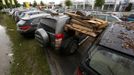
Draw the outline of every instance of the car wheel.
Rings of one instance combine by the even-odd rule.
[[[42,47],[47,47],[48,45],[49,40],[48,35],[44,30],[40,29],[38,29],[35,33],[35,38],[39,43],[41,46]]]
[[[69,54],[73,54],[78,48],[78,45],[76,40],[74,40],[69,44],[68,48],[69,48],[68,52]]]
[[[72,37],[73,38],[70,38],[64,41],[64,44],[62,49],[61,52],[67,55],[69,55],[75,53],[78,48],[78,41],[76,40]]]

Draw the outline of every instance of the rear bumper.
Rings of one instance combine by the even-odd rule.
[[[34,33],[36,29],[34,28],[32,28],[28,30],[22,30],[18,28],[17,27],[17,31],[22,34],[23,34],[27,33],[25,34],[30,33]]]

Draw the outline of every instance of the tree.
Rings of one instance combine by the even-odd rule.
[[[35,1],[34,0],[33,7],[36,7],[37,6],[37,2]]]
[[[3,5],[1,0],[0,1],[0,11],[3,7]]]
[[[10,4],[8,1],[9,0],[5,0],[6,5],[4,6],[7,8],[11,8],[12,7],[11,2],[11,0],[10,0]]]
[[[26,7],[26,5],[24,1],[23,3],[23,7]]]
[[[30,1],[30,6],[32,7],[33,6]]]
[[[40,3],[41,6],[44,6],[45,5],[42,0]]]
[[[15,4],[15,7],[20,7],[21,6],[20,2],[19,4],[17,0],[14,0]]]
[[[104,6],[105,1],[103,0],[96,0],[95,2],[95,6],[98,7],[102,7],[103,4]]]
[[[72,1],[70,0],[65,0],[65,4],[69,9],[70,7],[71,5],[72,7]]]
[[[129,3],[127,7],[126,6],[125,11],[128,11],[126,12],[131,11],[133,4],[131,3]]]

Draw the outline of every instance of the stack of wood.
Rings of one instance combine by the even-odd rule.
[[[95,37],[102,31],[103,31],[103,29],[107,26],[107,22],[100,19],[94,18],[90,17],[92,16],[77,15],[79,14],[70,13],[66,13],[67,15],[71,17],[70,23],[69,23],[65,25],[65,30],[72,29],[70,30],[75,30],[76,31],[90,36]]]

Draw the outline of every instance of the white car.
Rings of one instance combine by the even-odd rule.
[[[121,22],[122,20],[116,16],[115,15],[103,14],[96,14],[98,15],[94,15],[94,17],[107,21],[110,23],[113,22]]]
[[[22,18],[29,18],[34,15],[37,15],[45,12],[37,10],[31,10],[33,11],[30,10],[28,11],[21,13],[22,14],[18,17],[21,19]]]

